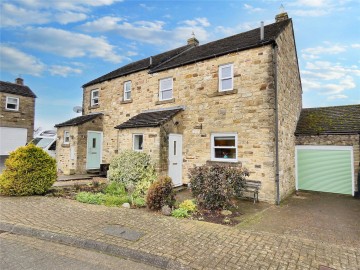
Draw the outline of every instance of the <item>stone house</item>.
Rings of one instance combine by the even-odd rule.
[[[276,16],[275,23],[202,45],[193,37],[189,39],[187,45],[128,64],[83,85],[83,115],[56,125],[58,134],[57,160],[60,171],[67,174],[76,173],[84,173],[88,170],[99,169],[101,163],[109,163],[115,155],[126,149],[147,152],[152,158],[159,173],[169,175],[176,186],[188,183],[188,170],[195,165],[212,164],[228,164],[246,167],[251,173],[250,178],[263,182],[258,198],[263,201],[278,202],[295,190],[295,132],[302,106],[302,92],[292,20],[284,13]]]
[[[0,156],[6,156],[18,147],[24,145],[33,138],[34,126],[35,102],[36,95],[34,93],[28,86],[25,86],[22,78],[17,78],[14,83],[0,81],[0,98],[1,102],[0,109]]]

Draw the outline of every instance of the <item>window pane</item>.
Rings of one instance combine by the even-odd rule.
[[[162,98],[163,100],[167,99],[171,99],[172,97],[172,90],[169,90],[161,92]]]
[[[165,79],[161,80],[160,87],[161,90],[167,89],[171,89],[172,87],[172,78],[167,78],[169,79]]]
[[[222,72],[221,76],[222,75],[221,77],[223,78],[232,77],[231,70],[231,66],[226,66],[228,67],[222,67]]]
[[[8,98],[8,103],[18,104],[17,103],[17,99],[13,98]]]
[[[127,100],[131,99],[131,92],[125,92],[125,100]]]
[[[174,141],[174,145],[173,146],[174,150],[174,154],[172,155],[176,156],[176,141]]]
[[[98,91],[93,91],[92,93],[94,98],[97,97],[98,97],[99,93]]]
[[[10,104],[8,103],[7,105],[7,109],[16,109],[17,107],[17,105],[15,104]]]
[[[125,91],[127,92],[131,90],[131,82],[127,82],[125,85]]]
[[[234,136],[231,136],[227,137],[216,137],[214,138],[215,142],[214,140],[214,144],[217,148],[217,146],[224,146],[231,147],[231,146],[235,147],[235,138]]]
[[[143,135],[134,135],[134,150],[143,150]]]
[[[236,149],[228,149],[216,148],[215,151],[215,158],[230,159],[236,159]]]
[[[92,148],[96,148],[96,138],[93,138],[92,143]]]
[[[93,105],[99,104],[98,103],[98,98],[94,98],[93,101]]]
[[[232,79],[225,79],[221,81],[221,88],[222,90],[227,89],[232,89]]]

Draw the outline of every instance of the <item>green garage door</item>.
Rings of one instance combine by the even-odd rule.
[[[317,148],[315,147],[297,146],[297,189],[346,194],[353,194],[352,152],[352,148],[348,147],[321,147]]]

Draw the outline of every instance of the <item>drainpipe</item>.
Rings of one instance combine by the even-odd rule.
[[[277,58],[278,48],[276,42],[273,46],[274,67],[274,71],[275,99],[275,162],[276,172],[275,176],[276,188],[276,205],[280,205],[280,193],[279,174],[279,140],[278,135],[279,135],[278,114],[278,96],[277,77],[278,67],[277,62]]]

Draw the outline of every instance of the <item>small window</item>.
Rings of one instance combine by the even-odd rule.
[[[143,149],[143,134],[134,134],[133,137],[133,150],[138,151],[142,151]]]
[[[219,66],[219,91],[226,91],[233,90],[233,64],[225,64],[227,65],[223,65]]]
[[[235,133],[220,133],[216,134],[212,134],[211,137],[211,160],[215,161],[232,162],[236,162],[237,160],[237,134]]]
[[[91,106],[95,106],[99,104],[99,91],[97,88],[96,90],[92,90],[91,93]]]
[[[11,97],[6,97],[6,107],[4,107],[8,110],[18,111],[19,109],[19,98]]]
[[[129,100],[131,100],[131,81],[128,81],[124,83],[124,95],[123,97],[124,101]]]
[[[173,98],[173,78],[168,78],[164,79],[161,79],[159,83],[159,89],[160,87],[159,94],[159,99],[160,101],[165,100],[169,100]]]
[[[70,142],[70,135],[69,131],[64,131],[64,138],[63,143],[65,144],[69,144]]]

